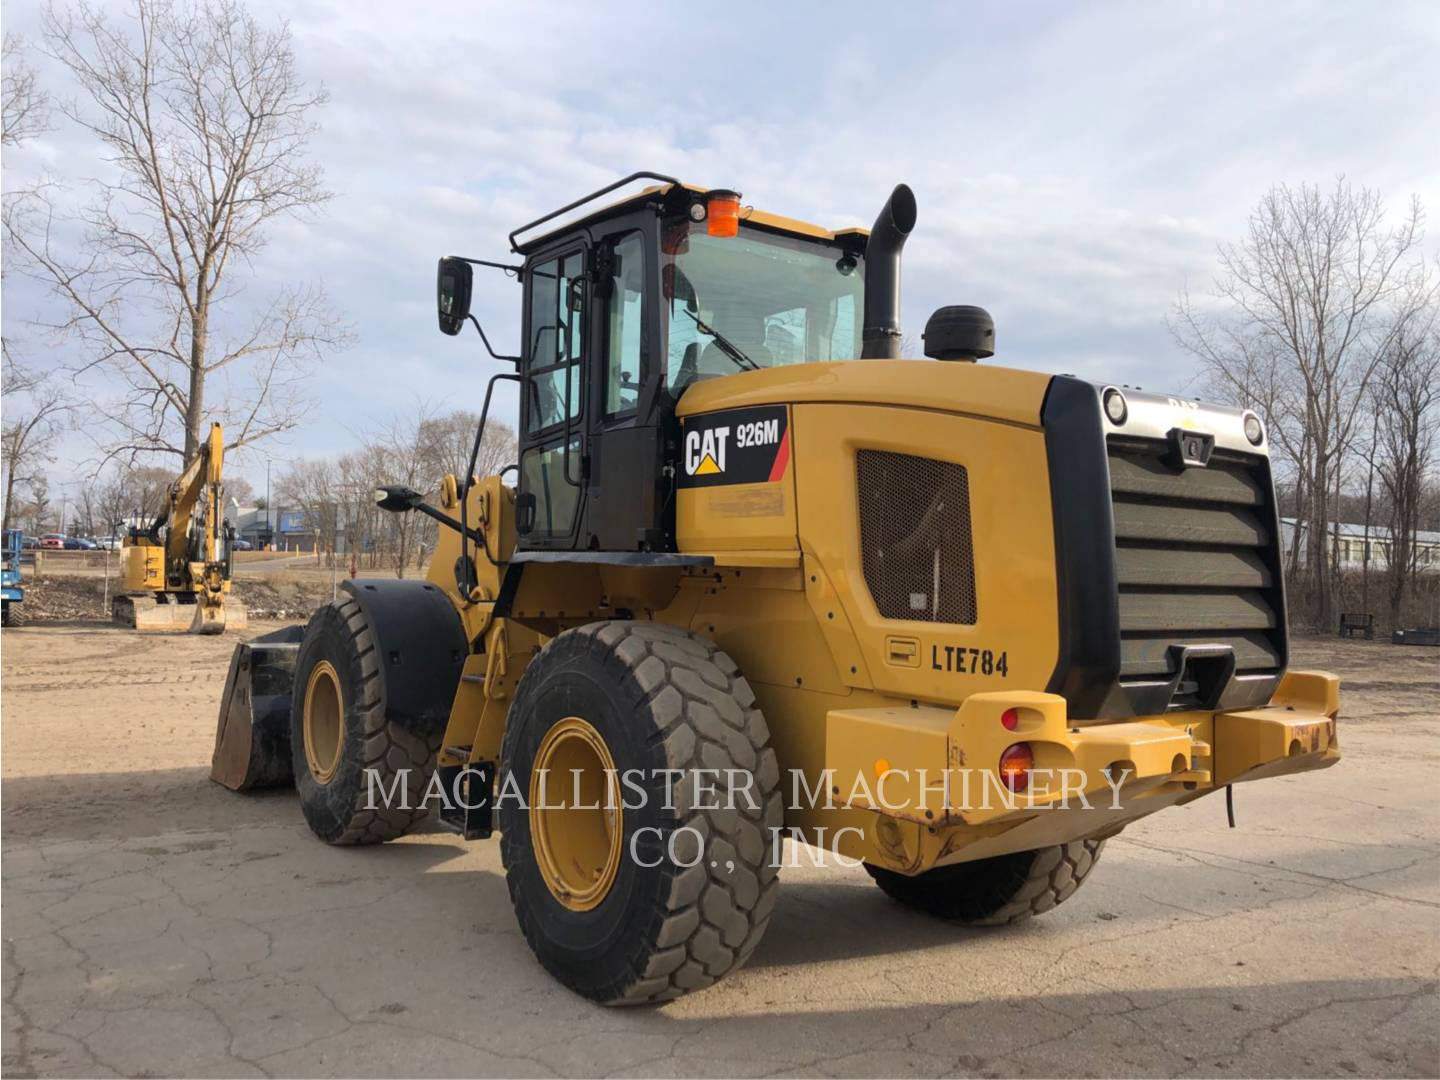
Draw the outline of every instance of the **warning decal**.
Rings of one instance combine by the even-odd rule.
[[[682,421],[682,455],[679,483],[680,488],[775,482],[783,478],[790,457],[790,439],[788,429],[788,410],[783,406],[765,406],[732,410],[687,418]]]

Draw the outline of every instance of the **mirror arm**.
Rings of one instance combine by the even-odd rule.
[[[481,326],[472,314],[467,314],[466,318],[475,326],[489,355],[496,360],[513,363],[518,367],[522,357],[497,354],[489,342]]]
[[[405,509],[414,511],[429,517],[441,524],[467,537],[478,545],[483,547],[485,540],[484,535],[475,529],[462,526],[461,522],[433,506],[423,501]]]
[[[476,265],[499,269],[503,271],[508,275],[518,279],[522,277],[524,270],[523,266],[457,256],[452,257],[472,265]]]

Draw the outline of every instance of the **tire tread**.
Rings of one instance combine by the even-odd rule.
[[[706,840],[702,862],[690,867],[672,866],[673,877],[646,923],[657,926],[650,951],[642,953],[599,1000],[612,1005],[653,1004],[705,987],[744,964],[760,940],[769,921],[779,880],[768,842],[756,849],[754,835],[782,825],[783,808],[768,728],[755,703],[755,696],[732,659],[710,640],[678,627],[654,622],[606,621],[568,630],[551,641],[530,668],[518,689],[511,715],[520,714],[526,695],[526,678],[544,663],[545,651],[585,647],[585,638],[633,677],[643,692],[643,707],[654,725],[645,742],[662,750],[670,769],[683,770],[687,779],[698,769],[729,768],[751,772],[756,784],[754,807],[740,795],[740,810],[691,808],[679,780],[675,794],[677,825],[695,828]],[[535,922],[517,901],[517,917],[532,948],[540,955]],[[739,895],[724,866],[727,859],[746,874],[744,895]],[[522,853],[506,847],[502,832],[502,848],[508,868]],[[767,783],[758,762],[770,764]]]
[[[902,904],[946,920],[973,926],[1012,925],[1052,909],[1073,895],[1095,867],[1104,846],[1105,840],[1079,840],[1051,847],[942,867],[911,877],[883,868],[866,865],[867,872],[887,895]]]

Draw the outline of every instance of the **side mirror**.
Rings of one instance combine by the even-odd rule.
[[[469,314],[472,291],[473,272],[470,264],[456,257],[444,257],[439,260],[437,276],[437,310],[440,330],[445,334],[454,336],[459,334]]]
[[[380,509],[394,513],[402,513],[415,509],[423,500],[423,495],[404,485],[387,485],[375,488],[374,495],[376,504]]]

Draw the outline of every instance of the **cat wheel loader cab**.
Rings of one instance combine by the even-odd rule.
[[[472,266],[503,269],[521,284],[522,349],[485,392],[478,448],[497,381],[519,387],[519,461],[499,476],[439,478],[434,502],[402,486],[376,492],[382,509],[429,514],[442,526],[426,582],[347,582],[347,596],[299,627],[237,647],[222,707],[214,777],[236,789],[295,779],[311,828],[331,843],[368,843],[403,835],[432,807],[442,825],[472,840],[498,830],[517,918],[542,965],[582,995],[610,1004],[658,1001],[707,985],[744,962],[763,934],[775,898],[781,834],[863,864],[896,901],[962,924],[1004,924],[1043,912],[1069,897],[1095,866],[1105,840],[1139,817],[1247,781],[1325,767],[1337,761],[1338,679],[1289,669],[1276,511],[1264,426],[1251,412],[978,362],[996,354],[995,324],[980,307],[942,307],[924,329],[926,360],[899,358],[900,253],[919,216],[909,188],[897,187],[871,230],[828,230],[749,208],[738,194],[639,173],[511,233],[516,263],[441,259],[437,300],[441,330],[455,335],[471,318]],[[597,209],[597,199],[643,180],[653,184]]]
[[[223,427],[216,422],[184,472],[170,485],[165,506],[148,529],[131,528],[122,543],[120,562],[120,590],[112,600],[112,616],[117,625],[146,632],[187,631],[200,634],[215,634],[247,627],[247,610],[231,596],[233,530],[224,518],[222,474],[224,447]]]

